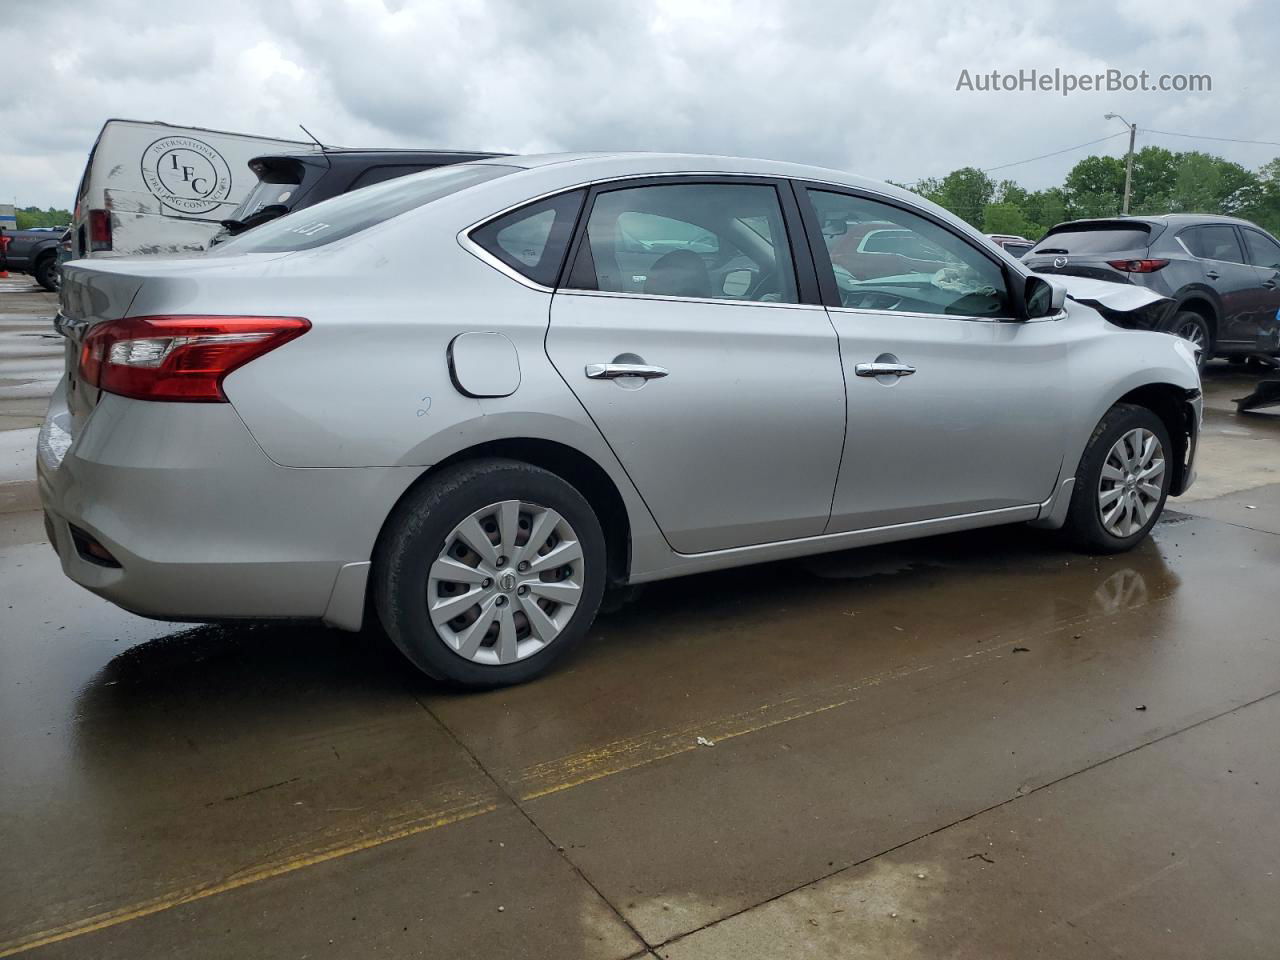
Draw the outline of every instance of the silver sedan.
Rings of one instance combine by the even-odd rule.
[[[1063,529],[1074,544],[1092,553],[1127,550],[1146,537],[1167,499],[1190,485],[1201,407],[1194,348],[1171,335],[1125,329],[1140,312],[1165,309],[1155,293],[1123,285],[1039,277],[964,223],[911,193],[835,171],[774,162],[708,157],[617,154],[507,157],[448,167],[366,188],[263,225],[198,258],[76,261],[65,266],[58,327],[66,339],[66,369],[39,440],[38,475],[51,539],[68,577],[129,610],[166,619],[302,617],[357,631],[369,609],[418,668],[456,685],[489,686],[529,680],[583,639],[607,591],[677,575],[1011,522]]]

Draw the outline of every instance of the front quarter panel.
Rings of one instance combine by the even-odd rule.
[[[1069,324],[1067,359],[1072,399],[1062,477],[1072,478],[1095,427],[1109,409],[1132,391],[1150,385],[1167,384],[1192,393],[1200,391],[1200,380],[1192,349],[1185,341],[1166,333],[1120,329],[1104,319],[1094,310],[1079,303],[1069,302],[1068,315],[1061,323]]]

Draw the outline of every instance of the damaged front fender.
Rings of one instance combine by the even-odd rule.
[[[1038,275],[1051,285],[1064,290],[1067,298],[1092,308],[1110,322],[1127,329],[1159,330],[1174,300],[1144,287],[1131,284],[1064,275]]]

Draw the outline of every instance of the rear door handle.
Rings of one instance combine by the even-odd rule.
[[[1263,286],[1269,289],[1276,289],[1277,285],[1277,282],[1275,278],[1266,280],[1263,284]]]
[[[1220,275],[1216,270],[1210,270],[1206,272],[1206,276],[1210,279],[1216,280],[1219,279]]]
[[[883,376],[908,376],[917,372],[914,366],[903,363],[877,362],[855,363],[855,376],[869,378]]]
[[[645,379],[656,379],[668,376],[669,370],[663,367],[643,364],[611,363],[594,363],[586,365],[585,374],[589,379],[609,380],[627,377],[637,377]]]

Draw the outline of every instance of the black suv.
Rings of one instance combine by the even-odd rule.
[[[1142,285],[1173,299],[1173,305],[1158,322],[1158,328],[1195,342],[1201,351],[1201,366],[1214,356],[1280,355],[1280,242],[1252,223],[1230,217],[1182,214],[1073,221],[1054,226],[1022,260],[1035,271],[1048,274],[1067,274]]]
[[[249,162],[250,169],[258,178],[258,182],[229,219],[222,221],[222,229],[211,239],[211,246],[272,219],[362,187],[441,166],[498,156],[493,153],[382,149],[350,149],[326,147],[322,151],[289,155],[267,155],[256,157]]]

